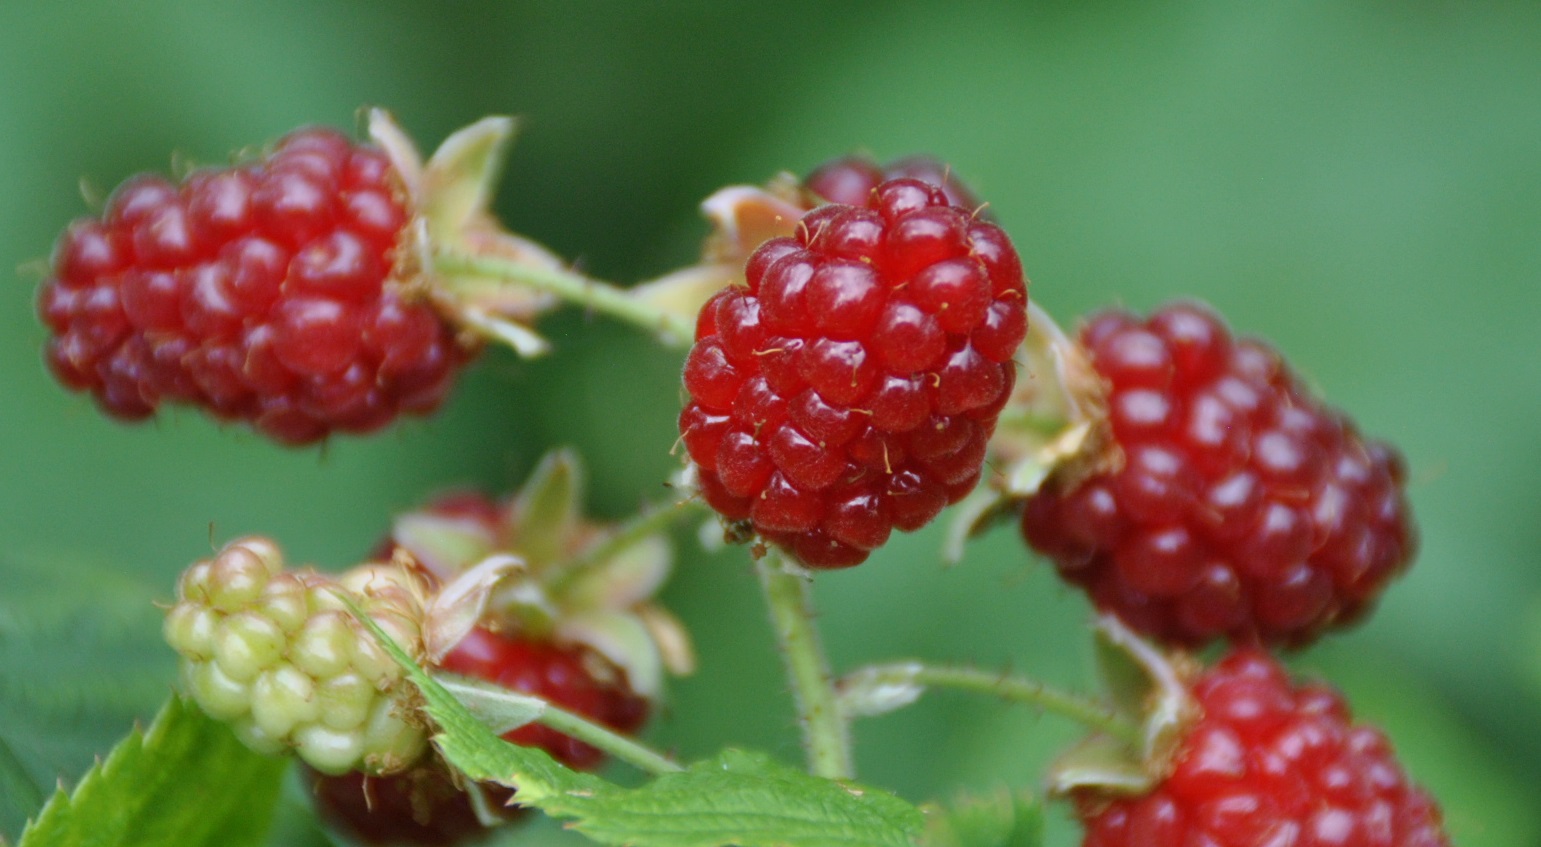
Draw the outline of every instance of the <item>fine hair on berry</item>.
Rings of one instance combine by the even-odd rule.
[[[683,376],[689,399],[678,420],[683,442],[696,468],[703,498],[729,521],[747,521],[756,533],[815,569],[853,566],[886,541],[893,529],[916,530],[972,490],[981,477],[986,445],[1015,380],[1013,358],[1026,330],[1026,284],[1016,251],[1001,229],[950,203],[941,188],[920,180],[900,177],[874,186],[863,205],[827,204],[804,215],[793,236],[771,239],[754,252],[746,264],[746,286],[723,289],[702,308]]]
[[[1185,735],[1167,774],[1149,793],[1131,798],[1082,789],[1074,795],[1085,832],[1083,847],[1251,847],[1258,845],[1292,845],[1296,847],[1450,847],[1439,808],[1426,792],[1408,779],[1385,736],[1374,727],[1355,723],[1341,695],[1321,684],[1292,685],[1284,670],[1266,654],[1251,648],[1234,652],[1196,680],[1192,690],[1201,714]]]
[[[50,333],[44,359],[55,377],[68,388],[90,393],[105,414],[125,422],[149,418],[165,403],[196,405],[221,421],[243,421],[280,443],[295,445],[317,441],[336,431],[367,434],[405,414],[424,415],[439,406],[469,354],[414,283],[400,248],[411,213],[398,178],[383,152],[328,129],[312,128],[286,135],[265,157],[231,167],[196,170],[178,183],[153,175],[134,176],[113,192],[101,216],[75,220],[59,239],[39,299],[39,312]]]
[[[1166,306],[1145,319],[1120,310],[1093,316],[1080,336],[1108,390],[1107,403],[1116,455],[1112,470],[1052,479],[1026,504],[1021,524],[1029,544],[1052,559],[1063,578],[1087,590],[1098,607],[1115,613],[1131,626],[1166,642],[1196,647],[1221,636],[1288,647],[1311,643],[1325,630],[1354,623],[1369,611],[1390,580],[1408,567],[1417,543],[1404,491],[1405,469],[1400,453],[1387,443],[1363,437],[1349,417],[1318,400],[1272,347],[1257,340],[1233,337],[1221,319],[1204,306],[1185,302]]]

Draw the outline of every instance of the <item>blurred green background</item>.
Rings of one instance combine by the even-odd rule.
[[[71,778],[164,697],[173,676],[152,600],[169,598],[174,574],[218,540],[257,530],[280,538],[294,557],[341,568],[370,547],[394,512],[449,484],[513,487],[547,446],[576,444],[594,467],[591,507],[609,517],[666,497],[680,360],[625,328],[568,313],[547,322],[559,354],[533,363],[496,350],[483,358],[439,417],[316,450],[288,451],[183,410],[131,429],[110,423],[43,373],[30,270],[68,220],[86,211],[77,183],[108,189],[136,170],[165,170],[173,154],[208,162],[307,122],[353,127],[360,105],[387,105],[425,146],[487,112],[526,118],[498,203],[505,221],[603,278],[634,282],[691,261],[704,229],[694,205],[716,187],[808,168],[845,151],[940,154],[987,199],[1022,251],[1036,299],[1064,321],[1115,301],[1143,309],[1182,294],[1209,300],[1241,331],[1272,338],[1330,399],[1406,451],[1423,539],[1421,559],[1368,624],[1297,656],[1296,665],[1346,688],[1360,715],[1386,725],[1410,770],[1442,799],[1458,843],[1533,846],[1541,836],[1541,559],[1541,335],[1541,5],[1525,2],[870,3],[594,2],[0,2],[0,265],[19,268],[0,303],[0,823],[9,838],[58,777]],[[935,529],[895,541],[863,567],[818,580],[825,636],[837,666],[910,655],[1016,668],[1076,687],[1090,685],[1085,607],[1003,527],[975,544],[965,567],[941,569]],[[682,535],[684,553],[667,599],[697,637],[702,672],[677,685],[650,738],[688,758],[734,742],[798,758],[795,730],[751,572],[738,550],[708,556]],[[936,693],[909,710],[858,726],[862,777],[919,802],[962,787],[1035,786],[1045,761],[1074,734],[1059,721],[990,702]],[[274,843],[320,843],[294,791]],[[548,825],[519,843],[573,842]],[[1073,844],[1073,830],[1056,815],[1051,842]]]

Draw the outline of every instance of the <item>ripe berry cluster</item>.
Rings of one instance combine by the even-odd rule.
[[[1119,454],[1118,468],[1075,479],[1052,481],[1024,510],[1022,526],[1028,542],[1054,560],[1064,578],[1086,589],[1099,607],[1116,613],[1131,626],[1167,642],[1198,646],[1220,636],[1299,647],[1329,628],[1350,624],[1368,612],[1388,581],[1406,568],[1414,549],[1414,535],[1402,487],[1406,476],[1398,451],[1384,442],[1364,439],[1346,416],[1316,400],[1275,351],[1257,340],[1233,338],[1220,318],[1201,306],[1182,303],[1165,307],[1144,320],[1119,310],[1093,317],[1080,339],[1108,386],[1109,421]]]
[[[1371,727],[1354,724],[1343,698],[1322,685],[1292,686],[1285,672],[1268,655],[1251,649],[1232,653],[1196,680],[1192,689],[1202,714],[1185,736],[1170,774],[1151,792],[1137,798],[1079,797],[1079,813],[1086,825],[1085,847],[1186,847],[1190,845],[1297,845],[1313,847],[1446,847],[1440,811],[1430,797],[1406,778],[1383,734]]]
[[[381,150],[358,145],[332,130],[310,129],[288,135],[264,159],[229,168],[193,171],[179,186],[157,176],[136,176],[113,193],[101,217],[75,220],[56,244],[51,275],[41,288],[39,310],[52,333],[45,359],[58,380],[72,389],[91,392],[105,413],[126,421],[150,417],[164,401],[200,406],[221,420],[242,420],[286,445],[313,442],[335,431],[374,432],[401,414],[424,414],[438,407],[468,355],[447,325],[411,284],[398,248],[410,215],[392,167]]]
[[[1407,780],[1379,732],[1353,724],[1341,697],[1322,686],[1295,686],[1262,647],[1298,647],[1366,615],[1416,547],[1399,454],[1314,397],[1270,346],[1233,335],[1207,308],[1177,303],[1143,319],[1120,310],[1095,316],[1061,358],[1086,355],[1100,380],[1089,407],[1107,411],[1080,430],[1083,452],[1060,461],[1020,514],[1023,535],[1101,608],[1169,646],[1197,647],[1225,637],[1241,646],[1190,684],[1191,716],[1174,751],[1141,751],[1155,787],[1134,798],[1084,780],[1073,791],[1089,847],[1290,845],[1445,846],[1435,803]],[[114,193],[101,217],[76,220],[59,239],[38,308],[52,334],[44,357],[58,379],[122,420],[145,419],[164,402],[194,404],[290,445],[378,429],[400,415],[431,412],[471,353],[442,314],[526,350],[541,346],[519,322],[568,287],[597,293],[603,284],[568,277],[539,290],[519,268],[561,276],[556,258],[487,221],[484,152],[506,141],[507,121],[453,137],[424,169],[387,119],[377,129],[388,154],[326,130],[298,130],[261,159],[172,181],[137,176]],[[747,223],[705,257],[712,273],[747,255],[741,283],[702,294],[701,273],[684,273],[642,295],[611,290],[594,300],[653,329],[678,317],[659,303],[686,300],[697,322],[682,376],[688,399],[677,421],[701,497],[736,530],[757,535],[813,569],[856,566],[898,530],[917,530],[978,485],[1003,408],[1031,420],[1034,391],[1016,392],[1017,364],[1060,342],[1027,339],[1027,284],[1015,248],[969,190],[936,160],[841,158],[787,190],[728,189],[721,221]],[[645,520],[629,535],[581,519],[577,461],[556,455],[506,504],[469,494],[443,498],[400,523],[372,561],[336,578],[286,568],[276,544],[241,538],[185,572],[164,627],[191,696],[259,752],[293,751],[307,764],[321,816],[360,843],[452,844],[482,834],[486,809],[517,797],[507,786],[467,786],[430,749],[401,670],[349,612],[344,596],[422,664],[536,696],[625,735],[638,731],[654,706],[664,667],[679,673],[691,663],[684,630],[650,599],[669,571],[669,546]],[[603,751],[534,723],[504,735],[580,770],[599,766]],[[419,260],[466,275],[484,290],[500,267],[518,284],[457,306],[449,284]],[[433,200],[418,190],[448,180]]]
[[[722,290],[702,308],[683,380],[690,397],[678,423],[706,501],[730,521],[748,521],[753,530],[815,568],[845,567],[860,563],[897,528],[914,531],[972,490],[980,478],[988,440],[1016,377],[1012,358],[1025,333],[1026,284],[1015,249],[1000,229],[951,204],[941,188],[905,177],[873,186],[861,205],[827,204],[803,216],[794,237],[773,238],[753,253],[746,266],[747,287]]]

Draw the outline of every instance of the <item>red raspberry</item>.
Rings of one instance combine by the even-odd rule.
[[[803,216],[795,236],[770,239],[751,256],[746,267],[747,288],[729,287],[703,306],[683,377],[690,398],[678,421],[706,501],[730,521],[748,521],[761,536],[786,548],[809,567],[855,566],[886,541],[892,528],[916,530],[973,489],[981,474],[986,444],[1015,379],[1012,357],[1025,336],[1026,289],[1020,261],[1004,231],[949,203],[942,190],[917,179],[895,179],[876,186],[862,205],[827,204]]]
[[[1263,652],[1247,649],[1233,653],[1198,679],[1192,690],[1203,712],[1181,743],[1170,774],[1145,796],[1116,798],[1078,790],[1075,799],[1086,830],[1083,847],[1249,847],[1253,845],[1294,845],[1298,847],[1448,847],[1440,810],[1430,796],[1406,778],[1385,736],[1374,728],[1352,724],[1349,709],[1338,694],[1321,684],[1292,687],[1285,671]]]
[[[356,843],[370,845],[418,845],[422,847],[450,847],[485,835],[487,831],[478,817],[470,795],[456,785],[442,763],[433,762],[406,772],[385,777],[372,777],[356,771],[338,776],[328,776],[306,769],[317,811],[328,827]],[[488,808],[509,822],[526,816],[528,809],[503,805],[514,793],[501,785],[480,785],[489,800]]]
[[[383,152],[327,129],[305,129],[287,136],[260,162],[194,172],[177,186],[157,176],[132,177],[113,194],[102,217],[77,219],[61,236],[40,295],[40,314],[53,334],[46,349],[46,363],[65,387],[92,393],[105,413],[125,421],[148,418],[164,400],[201,406],[221,420],[244,420],[283,444],[305,444],[337,430],[359,434],[379,429],[401,414],[424,414],[438,407],[468,356],[449,325],[399,277],[398,244],[410,216],[396,175]]]
[[[1196,646],[1221,635],[1292,646],[1308,644],[1327,628],[1353,623],[1368,612],[1388,581],[1407,567],[1415,548],[1414,530],[1402,489],[1406,473],[1401,457],[1391,445],[1362,438],[1348,417],[1316,400],[1272,348],[1256,340],[1232,338],[1222,321],[1204,306],[1181,303],[1165,307],[1144,321],[1121,310],[1098,315],[1085,327],[1080,338],[1107,384],[1112,433],[1123,459],[1120,468],[1071,482],[1053,480],[1025,506],[1022,527],[1030,545],[1052,558],[1065,578],[1087,589],[1099,608],[1111,610],[1131,626],[1167,642]]]
[[[917,179],[941,188],[951,204],[971,211],[981,209],[981,204],[973,192],[954,175],[947,164],[928,156],[914,156],[897,159],[882,167],[867,156],[853,155],[832,160],[816,168],[803,182],[805,188],[828,202],[857,206],[865,205],[873,189],[886,180],[901,178]]]

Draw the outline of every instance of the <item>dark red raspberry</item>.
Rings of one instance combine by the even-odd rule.
[[[1292,686],[1284,670],[1265,654],[1249,648],[1230,655],[1198,679],[1192,690],[1203,713],[1183,739],[1170,773],[1154,790],[1137,798],[1117,798],[1081,791],[1075,799],[1086,830],[1083,847],[1250,847],[1254,845],[1293,845],[1297,847],[1449,847],[1439,808],[1428,794],[1407,779],[1384,735],[1372,727],[1352,724],[1348,707],[1337,693],[1322,685]]]
[[[440,404],[469,353],[457,343],[453,329],[396,273],[398,243],[409,217],[395,172],[382,152],[327,129],[304,129],[287,136],[262,160],[229,168],[196,171],[178,185],[156,176],[132,177],[113,194],[102,217],[77,219],[61,237],[39,296],[41,316],[52,333],[44,358],[57,378],[70,389],[91,392],[104,412],[123,420],[147,419],[165,401],[199,405],[221,420],[243,420],[283,444],[305,444],[337,431],[364,433],[382,428],[400,414],[427,414]]]
[[[628,736],[637,732],[646,721],[650,703],[630,689],[625,673],[592,649],[577,645],[562,645],[476,628],[447,655],[440,666],[445,670],[485,680],[515,691],[534,695]],[[504,738],[516,744],[539,747],[570,768],[589,771],[604,762],[604,752],[540,724],[530,724],[507,733]]]
[[[306,768],[318,814],[330,829],[346,836],[350,841],[367,845],[412,845],[416,847],[451,847],[489,834],[479,819],[469,794],[457,786],[443,765],[435,761],[402,773],[372,777],[356,771],[338,776],[328,776]],[[514,791],[492,783],[479,788],[486,793],[488,809],[509,822],[526,816],[528,809],[504,806]]]
[[[865,205],[873,189],[886,180],[901,178],[914,178],[941,188],[951,204],[970,211],[979,210],[982,205],[972,191],[955,176],[948,165],[932,157],[920,155],[897,159],[881,167],[868,156],[852,155],[833,160],[820,166],[808,175],[803,184],[806,189],[828,202],[857,206]]]
[[[1012,359],[1025,334],[1026,286],[1018,256],[1002,230],[949,203],[941,189],[915,179],[895,179],[876,186],[862,205],[826,204],[803,216],[795,237],[772,238],[753,253],[746,265],[747,288],[731,287],[718,293],[702,309],[683,377],[690,398],[678,421],[706,501],[732,522],[747,520],[760,535],[788,550],[809,567],[855,566],[886,541],[892,529],[916,530],[973,489],[981,474],[987,441],[1016,376]]]
[[[1053,479],[1025,507],[1022,526],[1030,545],[1054,559],[1063,577],[1086,588],[1100,608],[1113,611],[1129,625],[1167,642],[1197,646],[1221,635],[1290,646],[1309,644],[1326,629],[1355,622],[1369,610],[1390,579],[1405,569],[1415,550],[1414,530],[1403,490],[1406,469],[1391,445],[1362,438],[1347,416],[1317,401],[1275,351],[1257,340],[1233,339],[1222,321],[1204,306],[1181,303],[1165,307],[1144,321],[1121,310],[1098,315],[1085,327],[1080,338],[1109,387],[1108,408],[1122,467],[1067,484]]]

